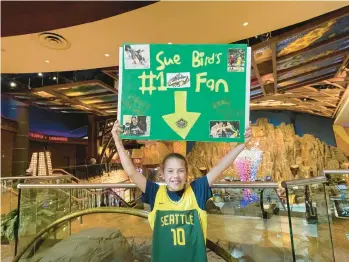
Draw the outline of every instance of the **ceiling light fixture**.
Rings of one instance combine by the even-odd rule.
[[[58,78],[55,76],[54,75],[53,80],[56,80]]]
[[[105,56],[105,57],[109,57],[111,55],[106,53]]]
[[[43,74],[42,73],[38,73],[38,76],[43,76]]]
[[[246,26],[250,23],[246,22],[245,22],[244,21],[243,26]]]
[[[50,63],[50,61],[49,60],[45,60],[46,63]]]
[[[11,87],[15,87],[16,85],[16,83],[15,82],[11,82],[10,85]]]

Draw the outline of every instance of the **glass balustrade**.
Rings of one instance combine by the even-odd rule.
[[[282,182],[286,192],[286,198],[289,217],[291,243],[292,247],[294,261],[317,261],[321,262],[330,261],[334,261],[334,253],[331,235],[330,220],[328,213],[328,203],[326,197],[325,190],[326,176],[309,179]]]
[[[279,261],[290,256],[291,252],[290,246],[284,246],[284,240],[289,238],[288,234],[283,234],[283,228],[287,227],[287,217],[283,218],[279,215],[280,200],[276,193],[277,183],[267,183],[247,184],[244,188],[242,183],[230,184],[216,184],[213,189],[214,197],[207,202],[208,218],[208,239],[216,248],[208,251],[209,261],[224,261],[216,252],[217,248],[222,251],[232,259],[245,259],[249,258],[258,261],[264,257],[270,257],[272,261]],[[131,195],[137,196],[137,192],[134,184],[85,184],[71,185],[20,185],[22,196],[36,201],[35,208],[30,208],[25,201],[21,201],[20,212],[18,246],[17,251],[21,252],[40,231],[56,221],[70,214],[97,209],[112,209],[116,210],[119,205],[115,205],[115,201],[119,200],[117,193],[121,190],[129,190]],[[68,238],[69,234],[75,234],[75,229],[79,224],[79,228],[98,226],[104,227],[105,222],[101,222],[107,214],[98,214],[98,219],[92,219],[88,216],[82,215],[66,222],[44,239],[51,239],[42,247],[49,248],[53,244]],[[131,218],[124,220],[129,222],[119,226],[124,230],[131,230],[134,226]],[[32,255],[37,248],[37,244],[31,244],[31,251],[27,251],[26,256]],[[84,196],[77,201],[73,196],[80,196],[83,190],[88,193],[88,197]],[[133,230],[139,242],[144,233]],[[134,206],[133,210],[142,211],[142,205]],[[148,229],[151,237],[150,227],[145,220],[143,227]],[[130,205],[124,200],[121,205],[130,209]],[[25,226],[32,221],[31,227]]]
[[[286,181],[282,183],[283,189],[273,182],[256,182],[248,183],[236,182],[218,183],[213,186],[213,197],[209,199],[206,206],[208,214],[207,251],[209,261],[276,261],[346,261],[349,248],[348,244],[349,230],[347,209],[348,195],[348,174],[325,173],[326,176],[302,180]],[[89,234],[98,228],[107,233],[104,229],[116,229],[127,240],[123,245],[132,247],[134,241],[138,242],[136,249],[147,250],[146,259],[141,261],[150,261],[151,230],[146,219],[148,209],[140,201],[140,191],[132,184],[83,184],[19,184],[20,205],[19,228],[17,246],[17,252],[22,258],[35,257],[65,246],[66,241]],[[38,238],[38,234],[44,230],[44,234]],[[121,213],[117,210],[124,210],[126,214]]]
[[[18,213],[17,207],[18,205],[18,194],[17,185],[21,183],[28,184],[63,184],[70,183],[76,179],[68,174],[63,175],[43,176],[33,176],[11,177],[0,177],[1,185],[1,245],[2,255],[6,257],[13,255],[14,251],[13,236],[14,222]],[[37,205],[34,201],[30,198],[23,196],[21,200],[24,206],[28,205],[32,207]],[[28,215],[32,215],[32,210],[28,210]]]
[[[349,170],[327,170],[324,172],[328,181],[326,185],[326,195],[328,203],[329,217],[331,223],[331,234],[334,250],[334,254],[336,261],[343,262],[347,261],[349,256],[349,188]]]

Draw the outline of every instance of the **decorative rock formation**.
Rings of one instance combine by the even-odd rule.
[[[258,119],[256,125],[252,126],[252,138],[251,143],[260,148],[263,152],[263,159],[258,171],[257,177],[263,178],[266,176],[272,176],[273,180],[277,181],[306,178],[314,176],[320,176],[323,169],[337,169],[342,167],[348,160],[342,151],[335,147],[329,146],[319,140],[312,135],[307,134],[302,137],[296,135],[292,124],[288,124],[282,123],[280,126],[276,127],[269,123],[267,119]],[[197,142],[192,150],[187,157],[189,162],[190,169],[190,173],[194,178],[203,176],[199,169],[205,167],[209,170],[218,163],[218,162],[230,149],[235,147],[237,143],[209,143]],[[232,166],[223,174],[221,178],[229,176],[238,178],[237,170]]]
[[[53,247],[35,255],[30,261],[32,262],[36,261],[45,262],[63,262],[67,261],[72,262],[88,261],[92,262],[113,261],[121,261],[130,262],[134,260],[134,256],[127,240],[121,233],[119,229],[101,228],[92,228],[72,235],[53,246]]]

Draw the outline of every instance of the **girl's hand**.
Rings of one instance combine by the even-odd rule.
[[[114,139],[117,140],[115,139],[120,139],[120,134],[122,133],[122,129],[120,124],[118,120],[116,120],[114,124],[111,132]]]
[[[244,133],[245,139],[245,144],[248,144],[250,141],[252,137],[251,122],[250,120],[249,125],[245,131],[245,135]]]

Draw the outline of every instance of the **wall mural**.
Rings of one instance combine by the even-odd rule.
[[[320,70],[313,73],[309,73],[309,74],[294,78],[294,79],[287,81],[282,82],[278,84],[278,87],[284,87],[293,84],[299,83],[318,77],[332,73],[334,73],[338,70],[338,66],[336,67],[334,67]]]
[[[330,39],[339,35],[339,34],[343,34],[349,31],[349,15],[348,15],[341,18],[330,20],[320,25],[313,29],[307,30],[289,38],[283,40],[277,44],[277,56],[283,56],[322,42]]]
[[[288,58],[282,59],[283,58],[278,59],[277,64],[277,69],[278,71],[283,70],[300,65],[301,64],[306,63],[313,60],[329,55],[335,52],[338,52],[349,48],[349,36],[339,40],[316,48],[296,55],[287,57]]]
[[[313,71],[319,69],[323,67],[326,67],[332,64],[334,64],[341,63],[343,60],[343,55],[337,55],[339,56],[332,57],[321,61],[317,61],[309,64],[284,73],[278,74],[278,81],[281,81],[288,78],[294,77],[298,75]]]

